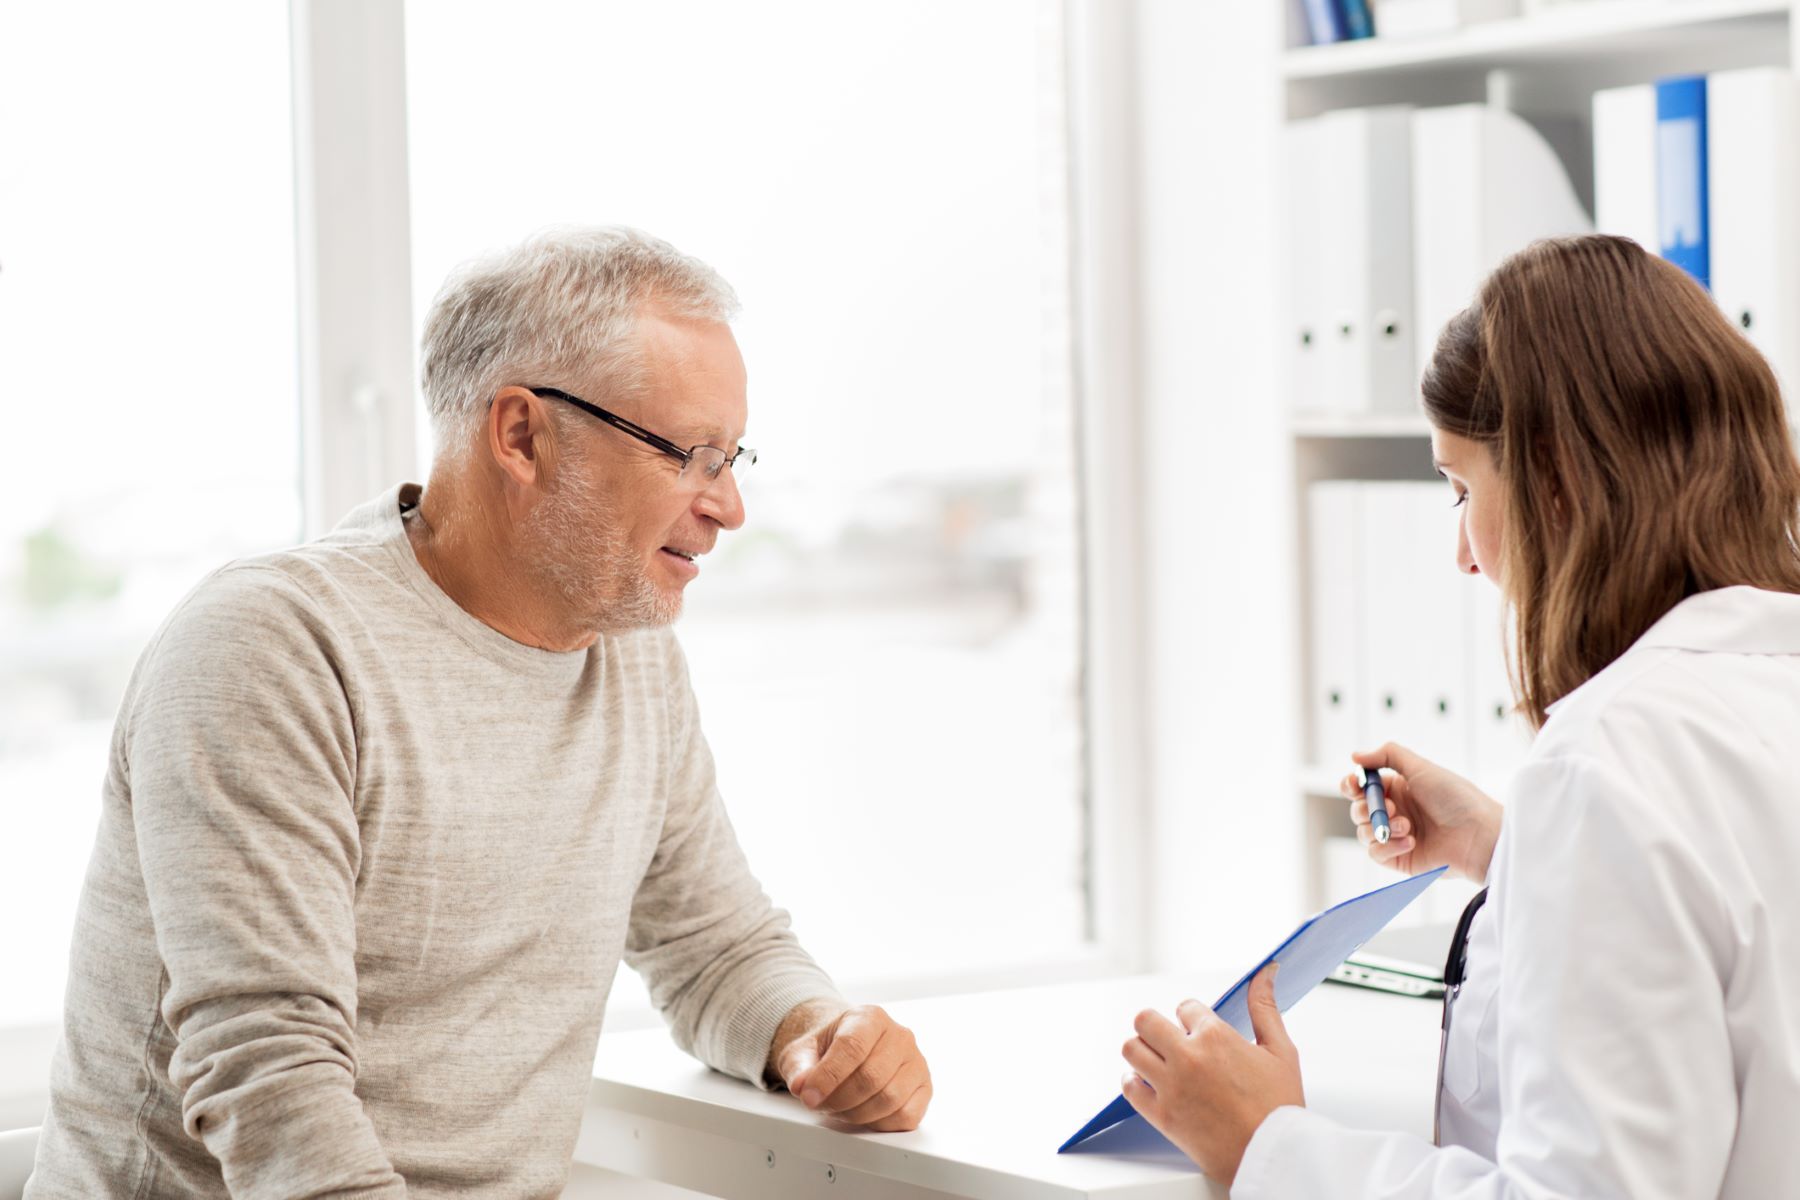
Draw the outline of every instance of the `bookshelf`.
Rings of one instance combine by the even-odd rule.
[[[1752,62],[1765,62],[1766,46],[1788,36],[1789,0],[1587,0],[1558,6],[1535,15],[1478,24],[1445,34],[1388,40],[1379,38],[1321,46],[1295,46],[1283,56],[1283,74],[1290,83],[1346,81],[1373,76],[1392,81],[1489,70],[1562,69],[1604,76],[1618,71],[1663,73],[1659,64],[1747,58]]]
[[[1593,197],[1591,98],[1597,89],[1652,82],[1661,76],[1757,66],[1792,67],[1800,58],[1800,22],[1792,15],[1796,0],[1573,0],[1533,15],[1482,24],[1439,35],[1304,46],[1297,13],[1289,17],[1287,50],[1279,56],[1284,114],[1291,121],[1339,109],[1385,104],[1425,107],[1479,101],[1511,111],[1529,122],[1553,147],[1591,213]],[[1315,658],[1309,619],[1308,487],[1323,480],[1433,480],[1427,423],[1415,412],[1372,415],[1294,412],[1290,394],[1287,447],[1291,467],[1292,573],[1298,588],[1299,695],[1304,699],[1295,742],[1294,788],[1302,807],[1302,878],[1306,901],[1314,910],[1335,899],[1326,881],[1328,857],[1352,831],[1336,786],[1349,764],[1313,762]],[[1477,779],[1485,787],[1500,794],[1504,781]],[[1445,546],[1420,546],[1418,554],[1445,554]],[[1284,379],[1290,367],[1285,357],[1277,368]],[[1418,335],[1429,339],[1437,331],[1418,328]]]

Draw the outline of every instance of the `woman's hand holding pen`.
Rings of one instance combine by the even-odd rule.
[[[1340,791],[1350,802],[1350,814],[1356,825],[1358,837],[1374,861],[1411,875],[1445,865],[1469,879],[1484,880],[1499,835],[1502,807],[1469,781],[1392,742],[1376,751],[1352,754],[1353,761],[1368,771],[1386,770],[1383,776],[1391,835],[1385,845],[1375,840],[1360,775],[1352,772],[1341,781]]]

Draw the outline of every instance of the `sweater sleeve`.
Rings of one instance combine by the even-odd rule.
[[[767,1088],[764,1072],[774,1035],[782,1019],[797,1005],[816,998],[842,1003],[834,984],[793,937],[787,913],[773,905],[752,872],[736,838],[715,782],[713,761],[700,727],[698,709],[679,644],[665,631],[666,682],[670,716],[670,766],[667,809],[657,847],[633,902],[625,955],[627,963],[645,977],[654,1005],[666,1016],[678,1045],[713,1068]]]
[[[186,1131],[216,1158],[233,1197],[403,1196],[405,1192],[356,1093],[355,886],[359,864],[359,832],[353,808],[356,722],[323,625],[299,588],[276,570],[239,566],[209,578],[169,619],[148,657],[130,699],[127,754],[132,818],[158,949],[166,970],[160,1013],[177,1041],[169,1066]]]

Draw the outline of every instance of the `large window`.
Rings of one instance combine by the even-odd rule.
[[[745,302],[737,330],[750,369],[750,443],[763,454],[745,491],[750,522],[711,555],[680,627],[727,801],[755,868],[827,967],[851,982],[970,972],[1068,955],[1088,940],[1077,484],[1074,463],[1060,6],[1028,0],[860,5],[818,0],[774,4],[511,1],[408,6],[407,53],[416,321],[453,265],[551,224],[624,222],[649,230],[719,267]]]
[[[284,5],[198,0],[152,4],[108,3],[0,5],[0,379],[9,443],[0,507],[0,911],[7,915],[0,1026],[58,1020],[74,909],[93,839],[113,717],[132,665],[162,617],[205,572],[233,557],[296,541],[300,528],[294,320],[294,252],[287,14]]]
[[[711,557],[681,626],[728,803],[755,865],[820,959],[850,983],[975,974],[1079,953],[1090,941],[1078,494],[1074,454],[1061,7],[1047,0],[903,5],[529,2],[412,4],[406,14],[415,319],[454,264],[552,223],[623,222],[646,228],[715,263],[745,300],[738,331],[751,370],[751,443],[764,453],[747,494],[751,523]],[[297,540],[302,518],[296,363],[294,159],[287,6],[199,0],[151,6],[114,2],[0,7],[0,387],[15,436],[0,503],[0,901],[10,921],[0,1027],[58,1017],[72,917],[92,842],[114,715],[132,665],[164,615],[212,567]]]

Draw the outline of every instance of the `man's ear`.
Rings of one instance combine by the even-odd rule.
[[[555,441],[544,402],[527,388],[508,386],[498,390],[490,400],[485,423],[486,443],[490,456],[501,471],[513,484],[524,489],[542,488],[555,473]]]

